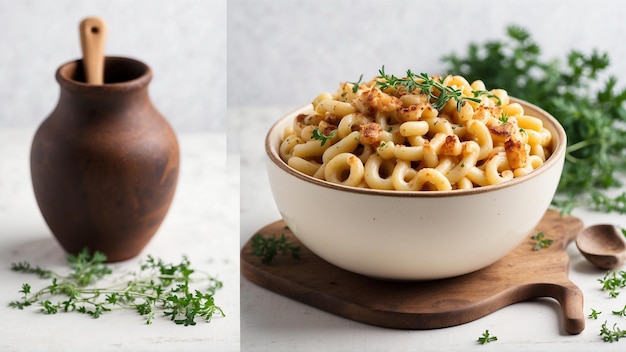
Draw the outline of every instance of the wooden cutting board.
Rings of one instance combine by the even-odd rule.
[[[414,282],[383,281],[348,272],[324,261],[302,245],[281,220],[260,229],[257,233],[268,236],[285,234],[288,239],[301,247],[300,259],[279,255],[269,264],[261,264],[261,259],[253,254],[251,240],[246,243],[241,252],[241,272],[251,282],[282,295],[340,316],[360,322],[383,327],[403,329],[430,329],[454,326],[475,320],[513,303],[541,297],[551,297],[559,301],[563,314],[563,327],[569,334],[577,334],[583,331],[585,324],[583,312],[583,293],[568,278],[569,258],[565,248],[583,228],[583,223],[575,217],[561,217],[557,211],[548,210],[533,234],[543,231],[546,238],[554,240],[551,246],[535,251],[531,250],[535,243],[530,237],[504,258],[488,267],[466,275],[442,280]]]

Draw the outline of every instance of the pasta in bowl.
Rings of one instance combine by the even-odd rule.
[[[562,127],[551,115],[532,104],[510,97],[501,89],[486,90],[482,81],[470,83],[460,76],[432,77],[423,74],[398,78],[385,75],[382,69],[380,76],[366,83],[342,83],[335,94],[324,93],[308,104],[286,115],[271,128],[266,138],[267,167],[270,184],[276,204],[285,222],[303,244],[323,259],[346,270],[377,278],[401,280],[425,280],[447,278],[472,272],[496,262],[522,242],[538,223],[549,206],[561,175],[565,155],[566,137]],[[398,85],[389,85],[392,80],[401,81]]]

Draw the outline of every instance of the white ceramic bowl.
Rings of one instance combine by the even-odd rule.
[[[469,273],[485,267],[502,258],[529,236],[548,208],[555,193],[562,171],[565,155],[566,135],[561,125],[548,113],[533,105],[517,100],[523,106],[526,113],[540,118],[553,135],[553,153],[542,166],[527,175],[501,184],[465,190],[418,192],[384,191],[346,187],[313,178],[288,167],[279,157],[278,150],[283,129],[300,113],[311,110],[310,104],[284,116],[271,128],[266,137],[267,167],[270,184],[276,204],[286,224],[304,245],[323,259],[345,270],[372,277],[395,280],[426,280],[446,278]]]

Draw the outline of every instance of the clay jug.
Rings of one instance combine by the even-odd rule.
[[[176,136],[171,126],[152,104],[148,92],[148,86],[152,77],[151,69],[144,63],[128,58],[106,57],[104,67],[104,85],[86,85],[81,60],[66,63],[57,70],[56,79],[60,86],[60,96],[56,107],[40,126],[35,134],[31,151],[31,176],[37,203],[49,228],[66,252],[75,254],[87,246],[90,250],[103,252],[111,262],[128,259],[138,255],[151,239],[166,216],[175,192],[179,168],[179,149]]]

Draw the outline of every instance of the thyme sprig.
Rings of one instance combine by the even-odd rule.
[[[626,337],[626,330],[622,330],[617,326],[616,322],[610,330],[607,326],[607,322],[605,321],[601,326],[600,335],[602,338],[604,342],[615,342],[619,341],[620,338],[625,337]]]
[[[76,255],[68,255],[67,260],[71,273],[64,275],[33,265],[27,262],[13,263],[11,267],[13,271],[29,274],[34,274],[43,279],[51,279],[51,283],[35,292],[29,283],[24,283],[18,292],[22,294],[21,299],[10,302],[8,306],[18,309],[39,305],[43,314],[56,314],[60,312],[76,312],[99,318],[103,313],[118,309],[132,309],[144,317],[147,324],[151,324],[155,316],[159,313],[177,324],[187,326],[196,324],[196,319],[203,319],[208,322],[215,314],[225,316],[221,308],[215,305],[214,296],[216,290],[222,287],[222,282],[209,275],[202,275],[199,279],[186,256],[177,264],[170,264],[150,256],[142,263],[138,272],[128,273],[114,282],[110,287],[93,287],[99,280],[112,274],[112,269],[105,264],[106,256],[99,252],[94,252],[92,256],[87,248]],[[197,281],[208,284],[208,288],[204,291],[192,289],[190,284]]]
[[[533,251],[537,251],[541,249],[549,247],[553,242],[553,240],[545,237],[545,233],[544,232],[540,232],[530,237],[532,238],[531,239],[535,241],[535,244],[532,249]]]
[[[616,298],[620,293],[620,289],[626,287],[626,271],[621,271],[617,272],[613,270],[609,270],[602,279],[598,279],[598,280],[602,286],[602,291],[608,291],[609,297]]]
[[[596,311],[595,309],[591,308],[591,312],[588,316],[588,318],[592,319],[597,320],[599,315],[603,312],[599,311]]]
[[[613,316],[614,315],[618,315],[621,316],[626,317],[626,305],[620,310],[612,311]]]
[[[495,97],[500,105],[500,99],[489,91],[481,90],[473,91],[473,96],[464,96],[462,91],[449,86],[443,85],[443,78],[434,78],[425,73],[415,74],[410,69],[406,71],[405,77],[399,78],[392,74],[387,74],[383,65],[379,71],[379,75],[376,79],[376,85],[383,91],[389,89],[405,91],[409,93],[415,93],[424,94],[428,96],[434,109],[441,110],[452,98],[456,103],[457,111],[460,111],[464,103],[468,101],[479,103],[481,102],[480,95],[486,95],[489,97]]]
[[[285,255],[290,253],[292,258],[296,259],[300,259],[300,246],[296,246],[289,241],[283,232],[278,239],[275,234],[270,237],[266,237],[260,234],[256,234],[252,239],[252,247],[254,255],[262,258],[262,263],[269,264],[273,261],[276,255],[280,254]]]
[[[352,90],[353,93],[357,93],[360,85],[362,81],[363,77],[363,74],[361,74],[359,78],[356,82],[348,82],[351,83],[353,85]]]
[[[497,336],[491,335],[489,331],[490,330],[485,330],[482,335],[477,340],[478,343],[483,345],[488,343],[493,342],[498,340]]]

